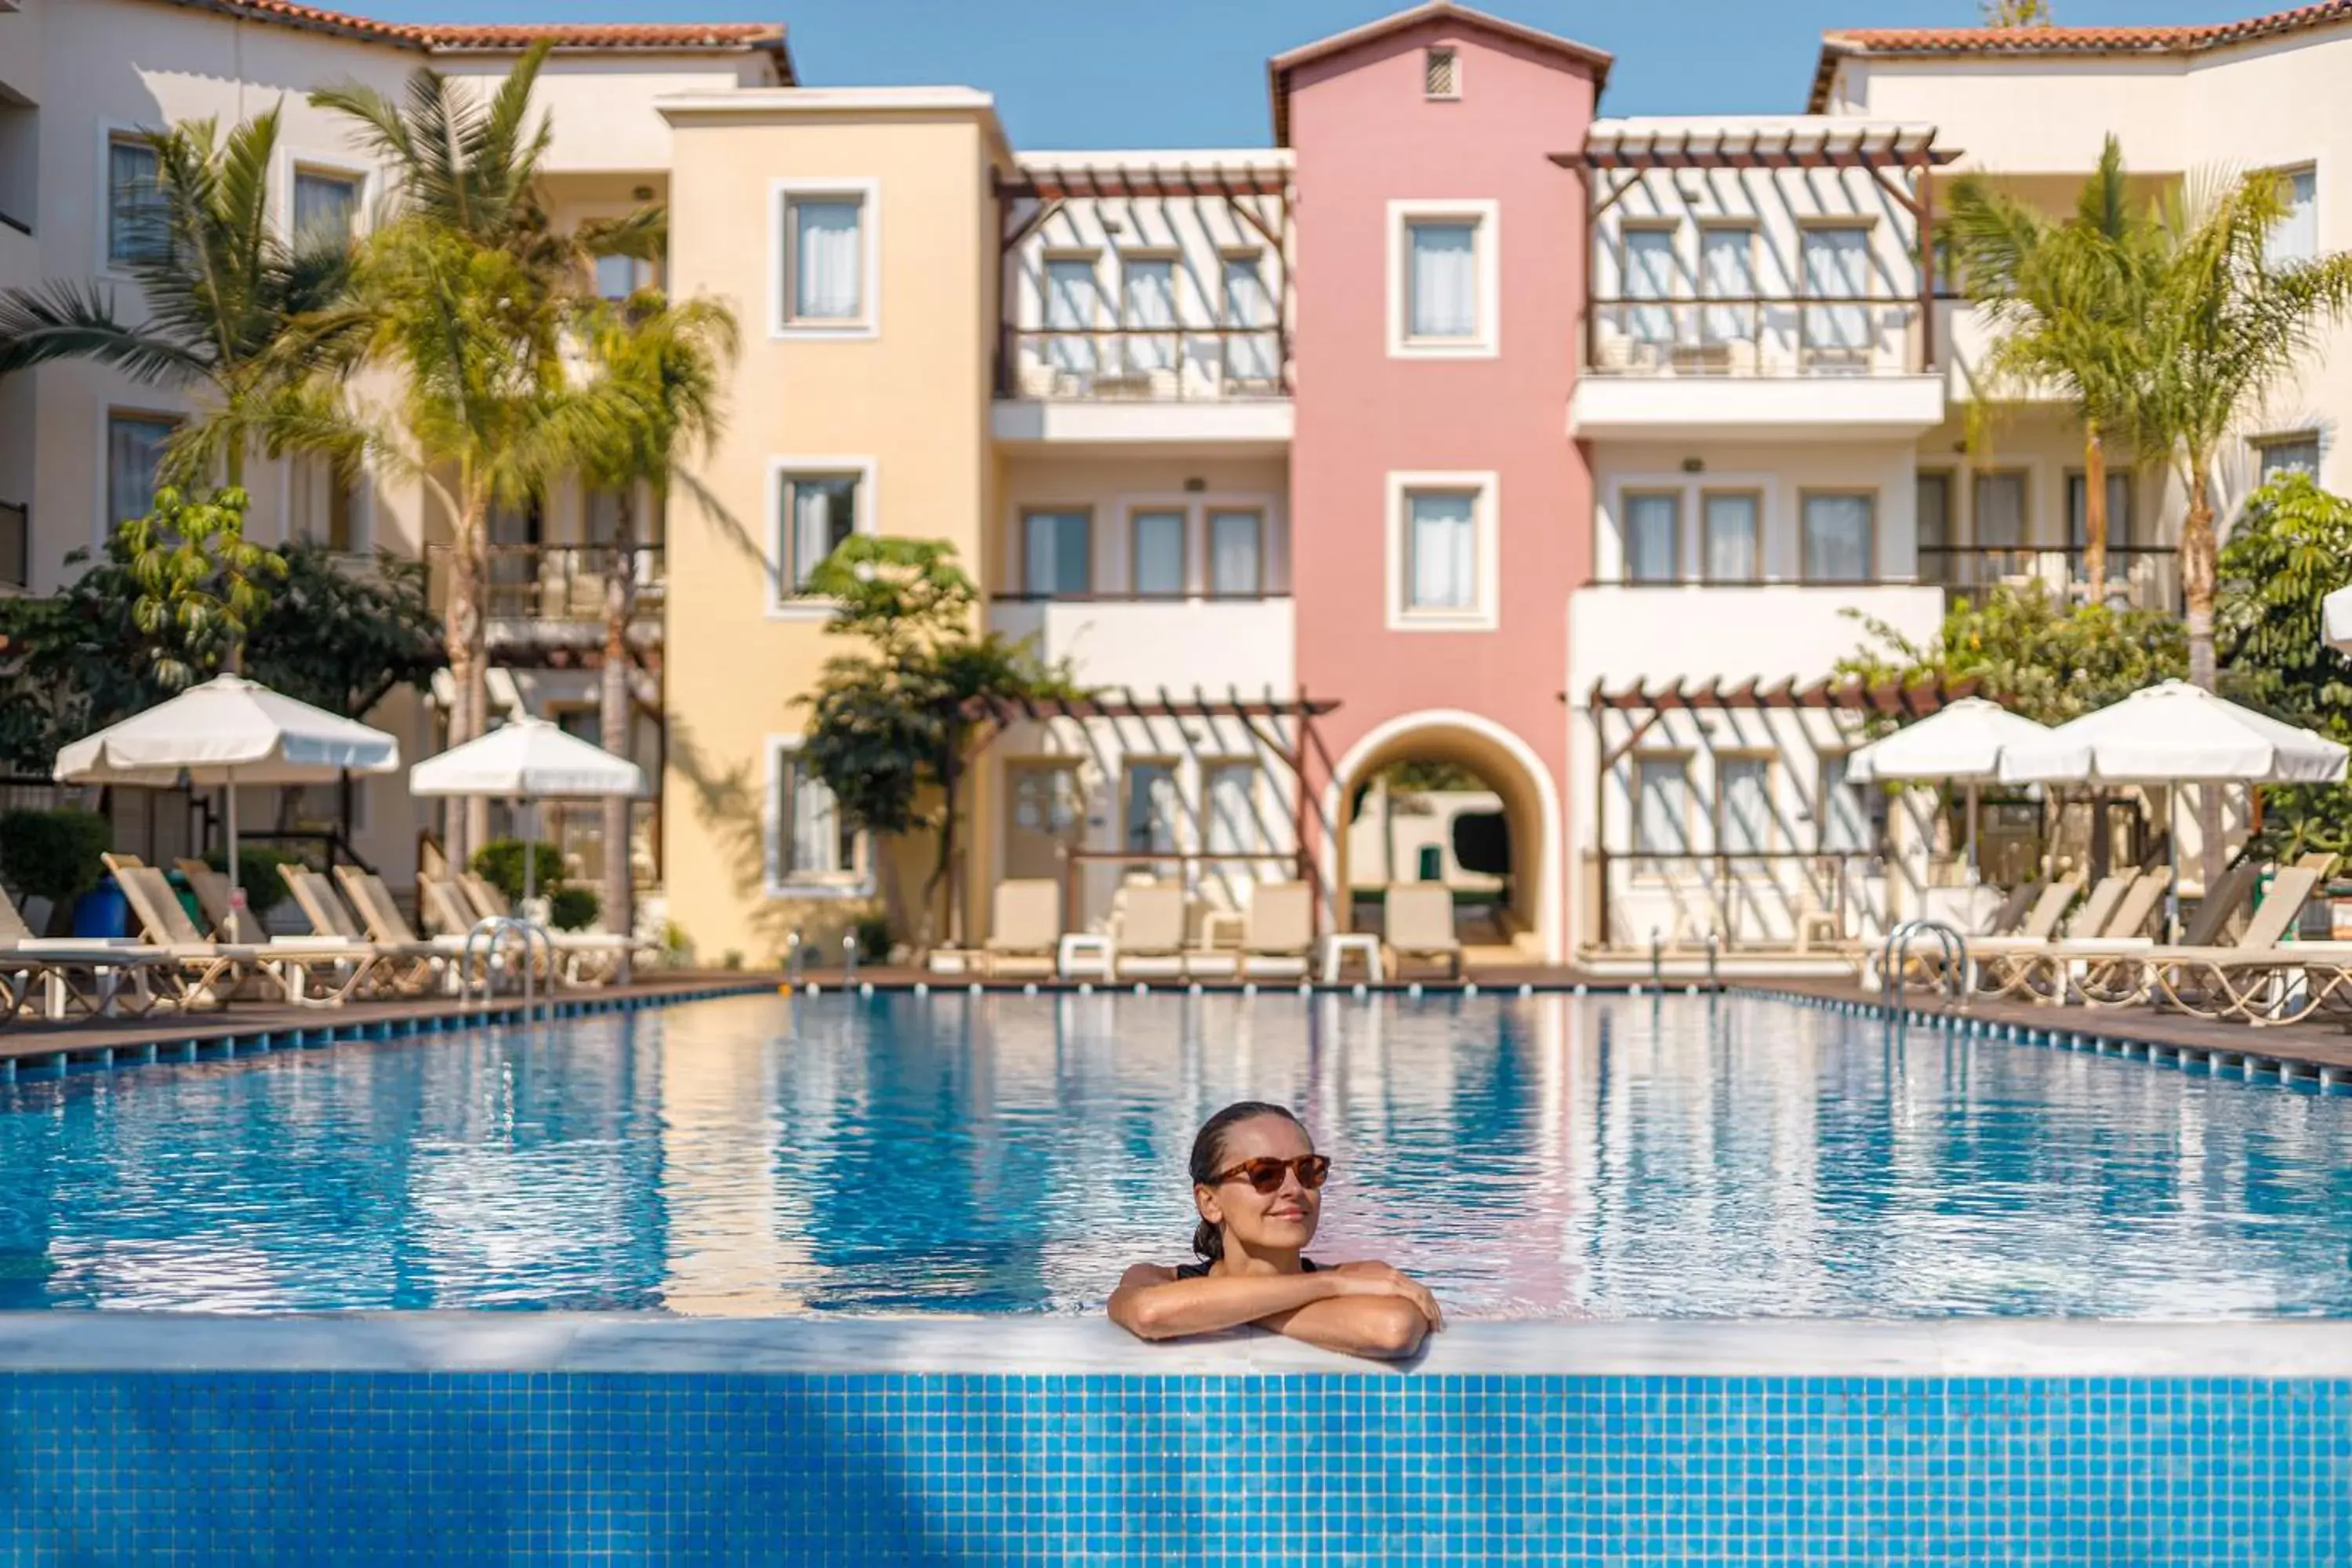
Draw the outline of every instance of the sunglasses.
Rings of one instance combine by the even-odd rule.
[[[1213,1177],[1210,1184],[1218,1186],[1237,1178],[1245,1179],[1255,1191],[1265,1195],[1279,1190],[1286,1172],[1295,1172],[1301,1187],[1311,1191],[1319,1189],[1329,1173],[1331,1160],[1322,1154],[1309,1154],[1288,1160],[1263,1156],[1247,1160]]]

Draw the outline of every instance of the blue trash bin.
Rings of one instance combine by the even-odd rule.
[[[130,935],[130,913],[127,901],[111,875],[103,879],[97,887],[80,896],[74,905],[70,935],[79,938],[122,938]]]

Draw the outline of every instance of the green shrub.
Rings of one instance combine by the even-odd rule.
[[[111,847],[110,822],[97,813],[62,808],[55,811],[16,810],[0,814],[0,870],[23,896],[47,898],[59,909],[96,886],[106,870],[101,858]]]
[[[894,945],[894,937],[888,920],[879,914],[862,917],[855,922],[853,929],[860,962],[887,962]]]
[[[245,893],[247,910],[256,920],[263,920],[291,893],[278,868],[283,864],[307,864],[302,857],[258,845],[240,844],[238,855],[239,873],[238,885]],[[215,850],[205,858],[215,870],[226,870],[226,851]]]
[[[516,838],[500,838],[484,845],[472,858],[471,869],[485,878],[511,902],[522,899],[525,889],[524,862],[525,842]],[[541,840],[533,852],[536,874],[533,889],[538,895],[550,896],[565,883],[565,863],[559,845]]]
[[[556,929],[568,931],[583,931],[594,922],[601,910],[601,900],[596,892],[587,888],[566,885],[560,887],[549,895],[550,922]]]

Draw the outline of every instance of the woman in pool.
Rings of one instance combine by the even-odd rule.
[[[1143,1340],[1159,1340],[1214,1331],[1253,1323],[1326,1349],[1373,1358],[1398,1359],[1415,1354],[1426,1334],[1443,1326],[1440,1310],[1429,1289],[1382,1262],[1318,1265],[1302,1255],[1317,1230],[1321,1190],[1330,1162],[1316,1152],[1306,1131],[1287,1110],[1269,1103],[1244,1100],[1217,1112],[1198,1131],[1189,1163],[1200,1220],[1192,1243],[1201,1261],[1174,1268],[1139,1263],[1129,1268],[1108,1305],[1111,1320]]]

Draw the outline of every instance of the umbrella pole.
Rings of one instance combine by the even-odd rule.
[[[233,942],[244,940],[245,895],[241,884],[238,847],[238,824],[236,789],[234,769],[226,771],[224,788],[226,838],[226,866],[229,889],[230,930],[225,933],[225,939]]]
[[[1979,861],[1979,785],[1972,779],[1967,785],[1967,861],[1972,884],[1981,881]]]
[[[525,878],[523,915],[527,920],[530,916],[530,904],[535,894],[535,865],[539,826],[537,805],[535,801],[524,801],[525,831],[523,837],[525,854]]]

